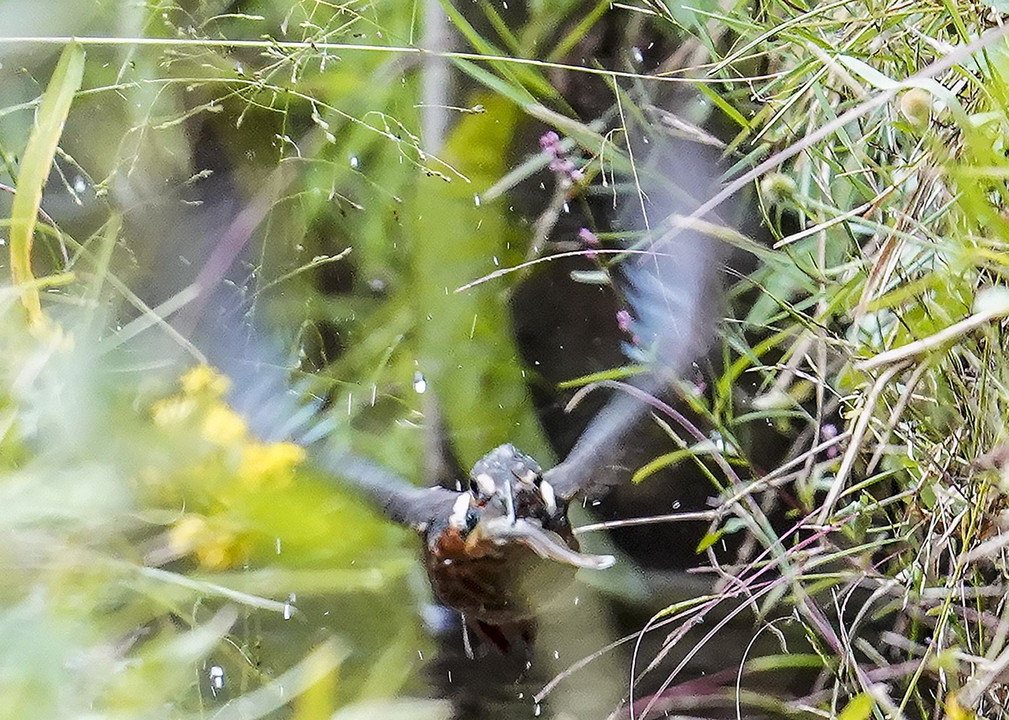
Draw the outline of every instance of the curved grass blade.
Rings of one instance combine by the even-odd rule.
[[[44,319],[41,308],[38,289],[31,267],[32,241],[44,184],[49,174],[57,147],[72,100],[82,84],[85,54],[80,43],[70,42],[63,52],[41,102],[34,127],[30,135],[19,171],[15,195],[12,205],[10,238],[12,283],[21,287],[21,298],[33,326],[40,325]]]

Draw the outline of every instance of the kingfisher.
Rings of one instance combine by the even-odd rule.
[[[339,453],[324,461],[317,456],[314,460],[365,494],[390,519],[415,530],[422,537],[426,571],[434,594],[443,605],[458,611],[470,629],[505,653],[518,638],[528,645],[534,640],[536,612],[569,584],[578,568],[604,569],[616,563],[613,556],[582,553],[567,514],[569,503],[579,489],[572,485],[555,486],[537,462],[508,443],[492,449],[472,467],[466,487],[458,492],[442,487],[422,488],[366,459]]]
[[[413,529],[422,537],[427,576],[439,602],[460,612],[467,626],[505,652],[517,637],[531,643],[537,610],[571,582],[577,569],[603,570],[615,564],[614,556],[582,553],[567,514],[573,499],[597,496],[623,474],[615,471],[620,452],[649,411],[648,397],[661,394],[707,351],[718,316],[721,259],[720,242],[709,234],[716,225],[691,223],[682,197],[656,193],[651,199],[651,212],[662,219],[650,225],[642,242],[628,249],[615,275],[627,308],[618,321],[634,339],[624,349],[647,369],[628,383],[632,391],[617,391],[588,425],[565,460],[546,471],[532,458],[508,443],[490,450],[455,487],[419,487],[379,464],[294,433],[306,447],[311,463],[359,493],[390,520]],[[252,426],[268,436],[278,436],[277,418],[287,418],[287,425],[298,426],[298,412],[290,407],[290,388],[275,370],[284,364],[260,362],[255,378],[235,380]],[[683,146],[677,156],[680,170],[691,170],[695,186],[710,178],[712,163]],[[671,204],[661,207],[658,196],[668,197]]]
[[[567,514],[572,500],[597,496],[621,474],[614,471],[622,447],[649,411],[648,397],[660,394],[708,348],[717,307],[719,263],[716,241],[668,222],[654,229],[654,240],[628,255],[621,270],[621,289],[629,308],[634,346],[626,349],[644,362],[647,371],[630,383],[632,392],[616,392],[585,430],[566,459],[545,472],[535,460],[507,442],[491,450],[472,467],[468,477],[454,489],[442,487],[423,488],[364,458],[322,448],[309,454],[318,466],[358,491],[389,519],[412,529],[422,537],[426,570],[434,594],[442,604],[460,612],[467,626],[505,652],[520,638],[528,645],[534,637],[536,612],[571,582],[577,569],[603,570],[615,564],[614,556],[582,553]]]

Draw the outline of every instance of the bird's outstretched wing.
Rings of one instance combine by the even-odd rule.
[[[636,345],[647,355],[649,371],[632,383],[638,392],[618,391],[587,427],[566,459],[543,476],[565,500],[613,482],[619,475],[610,468],[619,457],[622,446],[647,413],[648,407],[641,394],[659,394],[674,380],[682,377],[693,361],[705,353],[714,334],[718,314],[722,243],[683,220],[712,193],[714,164],[684,143],[676,160],[680,184],[689,183],[697,197],[672,196],[664,203],[656,200],[662,193],[652,193],[653,209],[660,222],[651,228],[643,245],[635,249],[623,265],[623,290],[633,316],[631,326]]]
[[[424,531],[432,520],[448,518],[460,493],[440,487],[421,488],[412,484],[397,474],[358,455],[341,452],[316,444],[307,446],[310,462],[319,469],[340,479],[360,494],[377,509],[394,522],[408,526],[420,532]]]
[[[247,325],[222,323],[215,327],[213,339],[201,344],[211,362],[232,380],[229,402],[245,419],[254,435],[265,441],[293,441],[305,447],[308,464],[355,492],[392,521],[423,531],[433,518],[448,518],[459,493],[441,487],[421,488],[395,473],[356,454],[335,448],[325,440],[329,434],[329,422],[321,414],[319,404],[306,401],[306,394],[291,382],[288,363],[270,344],[269,339]]]

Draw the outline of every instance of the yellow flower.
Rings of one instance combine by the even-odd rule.
[[[194,554],[197,561],[202,567],[212,570],[222,570],[237,564],[246,558],[250,549],[250,541],[236,532],[211,519],[196,515],[186,515],[175,524],[169,532],[169,543],[173,551],[178,555]]]
[[[197,560],[202,567],[211,570],[224,570],[239,564],[247,558],[250,550],[250,544],[248,540],[235,534],[221,531],[196,548],[195,553]]]
[[[152,408],[152,417],[155,423],[160,426],[177,425],[190,417],[197,407],[195,401],[179,397],[170,397],[155,402]]]
[[[226,393],[230,385],[228,378],[220,374],[212,368],[206,365],[198,365],[186,372],[181,379],[181,384],[184,394],[191,396],[206,393],[214,397],[221,397]]]
[[[225,405],[219,404],[210,407],[205,416],[201,428],[201,432],[204,438],[213,443],[222,446],[229,446],[237,443],[245,437],[246,431],[246,424],[241,416]]]
[[[304,460],[306,450],[293,443],[282,442],[264,445],[256,443],[250,443],[244,447],[237,475],[238,481],[249,488],[259,488],[269,483],[276,487],[283,487],[291,482],[294,468]]]
[[[177,522],[171,529],[169,533],[169,542],[171,547],[177,555],[187,555],[196,547],[207,532],[207,524],[205,518],[195,515],[186,515]]]

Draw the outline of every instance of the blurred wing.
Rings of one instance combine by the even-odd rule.
[[[705,187],[704,196],[694,201],[670,199],[666,207],[657,209],[666,219],[652,229],[650,241],[630,257],[623,267],[623,288],[633,317],[631,327],[637,345],[648,358],[649,372],[632,383],[643,392],[653,394],[660,392],[676,379],[682,377],[693,361],[705,353],[713,337],[719,313],[721,242],[684,224],[681,220],[708,197],[707,182],[715,172],[714,163],[684,148],[677,155],[677,167],[694,188]],[[618,390],[608,404],[596,415],[565,460],[544,475],[558,496],[569,499],[580,493],[592,492],[627,475],[617,465],[623,444],[647,414],[648,406],[637,393],[633,395]]]
[[[423,532],[434,519],[446,519],[451,515],[454,503],[460,494],[441,487],[421,488],[411,484],[407,480],[377,464],[358,456],[323,448],[319,445],[308,446],[309,461],[317,468],[336,477],[363,497],[391,520]]]
[[[458,493],[439,487],[421,489],[399,475],[357,455],[335,449],[326,443],[330,421],[320,418],[320,402],[305,402],[305,395],[291,385],[289,364],[270,346],[268,341],[246,325],[221,323],[207,341],[199,343],[212,364],[231,379],[230,403],[246,420],[253,434],[265,441],[290,440],[306,448],[308,464],[358,494],[393,521],[422,531],[432,519],[449,517]]]

